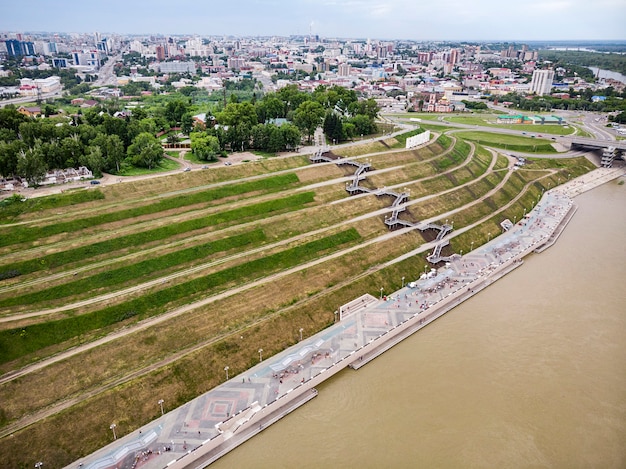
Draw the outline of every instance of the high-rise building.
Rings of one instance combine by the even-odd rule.
[[[540,96],[550,93],[552,88],[552,84],[554,77],[554,71],[551,69],[547,69],[545,70],[534,70],[533,73],[530,86],[530,92],[536,94]]]
[[[347,63],[342,63],[338,65],[338,76],[345,77],[347,77],[351,75],[351,65]]]
[[[459,60],[459,49],[451,49],[449,55],[448,61],[450,64],[455,65]]]
[[[35,50],[34,44],[33,42],[14,40],[16,39],[5,40],[8,56],[16,56],[35,55]]]
[[[164,61],[166,57],[166,50],[164,46],[162,45],[157,45],[155,49],[156,53],[156,57],[158,61]]]

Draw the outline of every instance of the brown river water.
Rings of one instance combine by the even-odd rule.
[[[626,186],[613,181],[575,198],[578,211],[556,244],[541,254],[527,256],[525,264],[359,370],[345,370],[318,387],[319,396],[213,464],[210,468],[386,468],[626,468]]]

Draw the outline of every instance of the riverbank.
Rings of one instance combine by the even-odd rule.
[[[415,288],[406,287],[360,311],[348,316],[327,329],[260,363],[240,376],[235,377],[200,397],[152,422],[138,431],[119,439],[115,443],[67,467],[74,467],[82,463],[83,467],[134,467],[138,456],[143,468],[178,467],[200,467],[198,460],[208,454],[224,454],[284,415],[308,400],[303,398],[314,393],[315,386],[350,365],[356,366],[373,358],[426,325],[519,266],[523,257],[546,243],[570,213],[574,202],[564,191],[569,187],[576,191],[595,183],[599,185],[609,176],[604,169],[595,174],[587,176],[584,182],[573,180],[562,188],[545,193],[542,200],[530,214],[506,233],[462,257],[458,255],[446,266],[427,278],[414,282]],[[148,442],[145,435],[155,435]],[[617,177],[622,173],[615,172],[612,177]]]

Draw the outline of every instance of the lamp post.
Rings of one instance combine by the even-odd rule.
[[[472,240],[471,245],[471,249],[469,250],[473,251],[473,247],[474,243]]]
[[[300,337],[300,341],[304,340],[303,339],[302,332],[303,334],[303,328],[300,328],[299,331]]]
[[[402,280],[402,289],[404,286],[405,277],[403,275]]]
[[[463,250],[460,250],[460,255],[462,258],[463,254]]]
[[[44,465],[43,464],[40,460],[39,462],[35,463],[35,465],[34,465],[36,469],[42,469],[40,468]]]
[[[382,286],[380,289],[380,300],[382,300],[383,292],[384,288]]]
[[[229,366],[225,366],[224,369],[226,376],[226,380],[230,379],[229,378],[229,374],[228,372],[229,370]]]
[[[261,363],[262,359],[262,355],[263,349],[261,348],[258,349],[259,356],[259,360]]]
[[[491,234],[489,231],[488,236],[488,243],[490,240]]]
[[[338,311],[336,309],[334,312],[334,321],[337,322]]]
[[[116,436],[115,427],[116,429],[116,424],[114,423],[110,425],[110,429],[112,430],[114,438],[115,441],[117,437]]]
[[[164,407],[163,409],[164,400],[162,399],[161,398],[158,402],[159,405],[161,410],[162,416],[164,413]]]

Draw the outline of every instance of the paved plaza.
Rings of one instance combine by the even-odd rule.
[[[314,386],[346,367],[358,368],[406,337],[432,321],[522,263],[523,256],[552,241],[575,209],[569,190],[576,194],[583,187],[587,190],[602,182],[608,177],[606,172],[593,172],[556,189],[546,192],[535,208],[507,231],[465,255],[456,255],[442,267],[424,273],[421,278],[410,281],[401,289],[381,298],[366,294],[343,306],[335,324],[276,355],[265,358],[257,365],[244,373],[233,377],[210,391],[127,435],[123,435],[106,447],[68,466],[72,468],[135,468],[194,467],[193,462],[197,459],[205,464],[244,441],[315,395]]]

